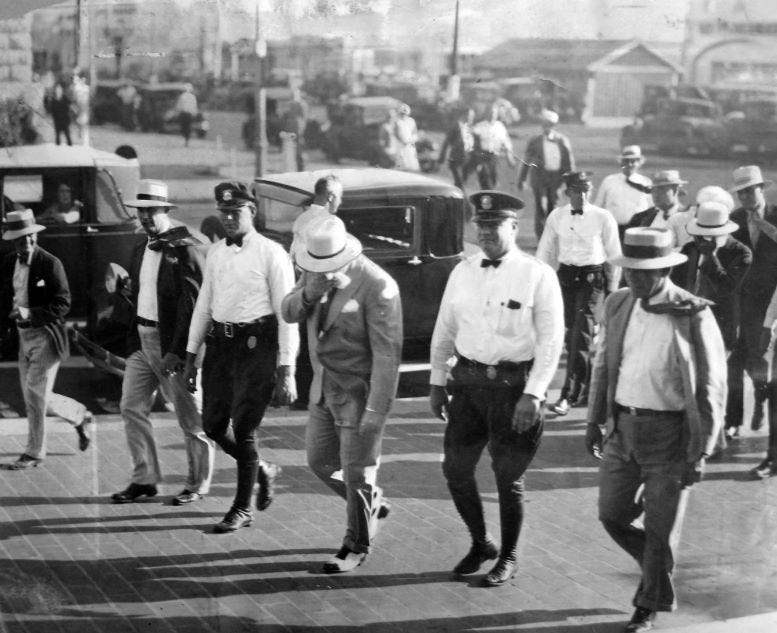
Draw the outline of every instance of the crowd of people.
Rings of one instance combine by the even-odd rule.
[[[770,431],[767,457],[751,471],[757,479],[777,475],[777,380],[774,376],[773,332],[777,319],[777,211],[765,201],[766,181],[758,166],[742,166],[733,171],[731,193],[716,185],[701,188],[689,209],[679,203],[684,180],[676,169],[641,175],[644,158],[638,145],[621,148],[619,173],[606,177],[592,202],[592,174],[576,169],[569,140],[556,130],[557,115],[544,111],[541,134],[529,141],[519,176],[520,188],[528,181],[534,193],[538,249],[534,258],[515,245],[523,200],[496,190],[494,162],[502,152],[515,164],[511,141],[495,115],[473,127],[469,111],[461,116],[443,148],[452,172],[464,180],[475,171],[483,188],[469,196],[480,252],[463,259],[449,276],[431,341],[430,410],[445,422],[443,475],[473,543],[452,572],[457,576],[475,574],[486,561],[495,561],[481,583],[492,588],[506,583],[518,572],[517,546],[524,516],[524,476],[541,442],[547,408],[562,417],[573,407],[588,407],[585,447],[599,461],[599,518],[608,534],[640,564],[641,578],[626,632],[650,630],[657,612],[675,609],[677,601],[671,577],[689,488],[701,479],[705,463],[739,435],[744,415],[744,372],[752,379],[756,396],[751,428],[761,428],[766,412]],[[403,335],[401,297],[395,280],[367,257],[336,213],[343,191],[335,175],[319,179],[309,206],[295,225],[291,254],[254,229],[257,202],[245,183],[223,182],[213,192],[226,237],[211,247],[205,261],[186,227],[172,224],[166,184],[143,179],[136,198],[124,202],[135,209],[147,237],[136,248],[130,272],[134,315],[120,405],[132,467],[129,485],[111,497],[118,504],[156,495],[162,476],[150,413],[157,388],[172,402],[185,440],[189,475],[175,505],[194,503],[209,492],[216,444],[236,462],[235,496],[215,532],[228,533],[251,525],[256,510],[269,508],[281,466],[261,460],[256,433],[268,406],[299,401],[294,368],[305,354],[312,368],[305,449],[311,471],[346,502],[346,528],[340,549],[322,566],[325,573],[349,572],[364,562],[391,507],[377,481],[383,433],[397,387]],[[19,470],[39,466],[45,458],[44,414],[59,363],[67,354],[64,324],[70,297],[61,262],[36,245],[40,225],[28,209],[9,212],[2,237],[17,248],[3,263],[0,299],[3,334],[15,326],[21,339],[20,365],[30,432],[26,450],[9,468]],[[485,447],[489,448],[499,499],[500,540],[489,534],[474,472]],[[564,347],[567,357],[565,380],[557,402],[545,402]],[[83,423],[75,424],[82,450],[90,443]],[[410,142],[414,125],[396,125]]]

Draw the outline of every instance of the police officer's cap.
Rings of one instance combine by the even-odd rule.
[[[562,175],[562,179],[566,188],[571,189],[584,190],[588,190],[592,188],[592,182],[591,180],[592,172],[582,171],[573,171],[571,172],[567,172]]]
[[[518,219],[518,211],[525,206],[523,201],[515,196],[503,192],[491,190],[481,190],[470,195],[469,200],[474,209],[474,222],[499,222],[506,219]]]
[[[219,208],[224,209],[237,208],[247,203],[255,204],[255,199],[244,183],[234,181],[229,182],[223,182],[217,185],[214,189],[215,199]]]

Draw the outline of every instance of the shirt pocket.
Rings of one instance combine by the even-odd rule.
[[[497,329],[497,334],[508,337],[515,336],[526,330],[527,325],[531,323],[533,308],[533,304],[532,297],[525,292],[512,292],[501,300],[499,307],[499,317]]]

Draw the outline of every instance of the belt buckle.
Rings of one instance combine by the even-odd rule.
[[[486,377],[490,380],[495,380],[497,376],[497,370],[495,366],[491,365],[489,365],[486,369]]]
[[[629,414],[632,416],[637,416],[637,411],[635,407],[629,406],[628,409]]]
[[[233,338],[234,336],[233,324],[226,322],[228,323],[224,323],[224,333],[226,338]]]

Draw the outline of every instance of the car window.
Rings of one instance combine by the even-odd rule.
[[[96,176],[96,196],[97,222],[101,223],[112,224],[119,222],[127,222],[133,218],[126,212],[120,199],[115,185],[109,172],[105,171],[98,171]]]
[[[43,202],[43,176],[40,174],[9,175],[3,177],[3,194],[15,202],[24,205],[39,203]]]
[[[64,168],[48,170],[41,172],[31,171],[23,173],[7,173],[2,176],[3,195],[17,207],[30,208],[40,223],[57,223],[60,219],[64,223],[71,224],[79,222],[82,218],[82,212],[87,201],[84,196],[85,190],[83,176],[78,169]],[[67,189],[68,197],[61,200],[59,194],[61,188]]]
[[[376,207],[357,209],[340,209],[337,214],[344,222],[349,232],[360,240],[366,253],[371,250],[409,251],[413,246],[413,241],[415,217],[415,208],[407,206],[399,207]]]
[[[294,222],[304,209],[299,206],[261,196],[258,200],[258,205],[257,216],[255,223],[257,230],[262,231],[268,230],[277,233],[284,234],[286,233],[291,234]]]

